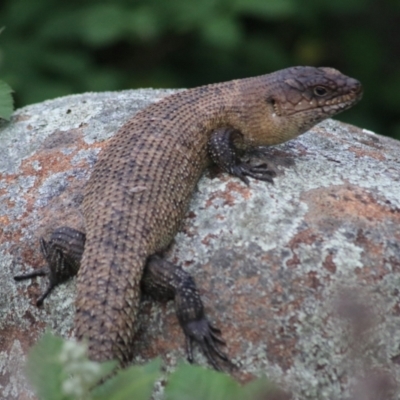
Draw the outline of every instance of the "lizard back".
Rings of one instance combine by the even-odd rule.
[[[76,336],[89,338],[89,353],[91,358],[101,360],[116,358],[124,361],[130,358],[130,347],[135,330],[134,328],[140,295],[140,280],[147,257],[166,247],[174,236],[183,217],[195,186],[208,162],[207,149],[207,135],[212,129],[224,123],[222,104],[228,104],[230,96],[222,97],[218,86],[196,90],[190,90],[176,94],[148,107],[123,126],[99,158],[86,189],[83,206],[86,228],[86,239],[84,255],[78,277],[78,288],[76,326]]]

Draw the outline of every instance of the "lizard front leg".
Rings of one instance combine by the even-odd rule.
[[[254,163],[250,160],[245,162],[239,155],[239,151],[236,145],[242,142],[242,135],[238,130],[228,127],[217,129],[212,133],[208,143],[208,148],[209,154],[213,162],[217,164],[222,170],[241,179],[245,183],[249,186],[249,179],[246,177],[251,177],[256,179],[273,183],[273,179],[276,175],[275,170],[271,168],[268,162],[264,161],[260,163]]]

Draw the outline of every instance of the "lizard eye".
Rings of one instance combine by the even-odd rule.
[[[326,88],[322,86],[316,86],[314,89],[314,94],[319,97],[325,96],[328,92]]]

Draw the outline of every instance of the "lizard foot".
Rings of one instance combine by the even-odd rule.
[[[45,292],[39,298],[36,303],[38,307],[42,305],[45,299],[52,291],[58,285],[65,282],[76,274],[79,268],[85,240],[85,235],[77,230],[67,227],[60,227],[53,232],[48,242],[41,238],[40,243],[41,252],[46,261],[47,266],[26,274],[14,276],[14,280],[19,281],[33,278],[39,276],[48,276],[49,282]]]
[[[265,159],[251,157],[248,159],[241,158],[238,154],[242,152],[235,145],[239,145],[243,138],[241,134],[238,130],[228,127],[215,130],[212,134],[209,140],[208,147],[210,157],[222,170],[240,179],[249,186],[249,177],[268,182],[273,183],[273,178],[277,175],[276,172]]]
[[[269,168],[268,164],[264,162],[259,164],[254,164],[251,162],[244,162],[238,164],[234,166],[229,170],[230,174],[235,176],[242,180],[246,185],[249,185],[249,179],[246,177],[252,177],[252,178],[271,183],[273,183],[273,178],[277,176],[275,170]]]
[[[215,370],[220,371],[222,370],[217,361],[218,358],[232,366],[235,366],[229,359],[227,355],[219,349],[220,345],[226,346],[225,341],[220,338],[221,331],[213,326],[204,316],[202,319],[182,324],[186,339],[186,345],[187,359],[191,364],[193,361],[193,343],[197,342],[209,362]]]
[[[225,345],[225,341],[220,338],[221,331],[213,326],[206,318],[202,301],[193,279],[189,274],[180,267],[173,264],[157,256],[151,256],[146,265],[141,283],[143,292],[160,301],[174,299],[176,314],[181,327],[185,335],[187,358],[191,364],[193,361],[193,343],[197,343],[209,362],[215,369],[220,371],[221,369],[217,362],[218,359],[223,361],[233,366],[226,354],[221,351],[219,345]]]
[[[14,276],[14,280],[16,281],[20,281],[34,278],[40,276],[46,276],[50,275],[50,272],[48,267],[44,267],[29,273]],[[36,302],[36,304],[39,308],[43,303],[44,299],[49,295],[56,285],[52,284],[51,279],[45,291],[39,298]]]

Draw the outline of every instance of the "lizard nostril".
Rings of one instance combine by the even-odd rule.
[[[353,93],[357,94],[358,95],[362,94],[363,92],[363,88],[361,84],[359,82],[356,87],[353,88]]]
[[[362,92],[362,86],[360,82],[355,80],[352,83],[350,90],[351,93],[358,94]]]

